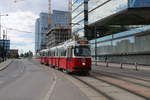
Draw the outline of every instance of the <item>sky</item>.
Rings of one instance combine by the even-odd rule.
[[[13,29],[21,30],[20,31],[12,30],[7,29],[8,37],[11,42],[11,49],[19,49],[19,53],[23,53],[28,51],[30,50],[34,52],[35,51],[34,46],[35,48],[35,19],[39,17],[39,13],[42,12],[48,12],[48,0],[0,0],[0,15],[4,15],[7,14],[10,16],[3,16],[1,22],[2,27],[3,25],[3,30],[7,30],[6,29],[5,27]],[[52,7],[53,11],[54,9],[58,10],[62,10],[66,11],[67,10],[67,6],[68,0],[56,0],[52,0]],[[18,2],[13,2],[16,1]],[[61,3],[59,2],[61,1]]]

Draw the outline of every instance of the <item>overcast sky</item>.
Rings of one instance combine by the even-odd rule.
[[[19,49],[21,53],[30,50],[34,52],[34,44],[35,26],[35,22],[36,18],[38,18],[40,12],[47,12],[48,6],[48,0],[0,0],[0,15],[6,14],[10,14],[9,15],[8,17],[2,17],[2,26],[6,27],[20,30],[24,31],[28,31],[26,32],[20,32],[12,30],[8,30],[8,36],[11,41],[11,48],[14,49]],[[63,10],[67,10],[67,6],[68,0],[56,0],[52,0],[52,9]],[[15,3],[14,1],[19,1]],[[33,32],[31,33],[26,33],[28,32]],[[61,3],[59,2],[61,1]],[[4,27],[3,29],[5,29]]]

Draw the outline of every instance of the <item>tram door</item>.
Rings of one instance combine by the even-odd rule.
[[[66,65],[67,68],[65,69],[71,69],[71,68],[73,64],[71,63],[73,63],[72,60],[72,48],[70,46],[67,50],[67,64],[66,62],[67,66]]]

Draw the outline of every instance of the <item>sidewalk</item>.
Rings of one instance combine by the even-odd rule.
[[[12,59],[8,59],[10,60],[6,60],[5,62],[0,63],[0,71],[1,71],[8,67],[8,65],[12,63],[14,61]]]
[[[123,64],[115,63],[111,63],[107,62],[109,63],[103,62],[97,62],[97,65],[100,66],[112,67],[116,67],[122,69],[126,69],[137,70],[150,71],[150,66],[139,65],[137,64],[133,65],[129,64]],[[95,65],[95,62],[91,63],[94,65]]]

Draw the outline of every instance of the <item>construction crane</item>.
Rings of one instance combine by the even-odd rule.
[[[48,26],[52,25],[51,24],[51,0],[48,0]],[[72,7],[72,0],[68,0],[68,5],[69,17],[70,17],[69,20],[71,24],[71,19]]]
[[[51,23],[51,0],[48,0],[48,27],[50,27]]]
[[[68,10],[71,14],[72,10],[72,0],[68,0]]]

